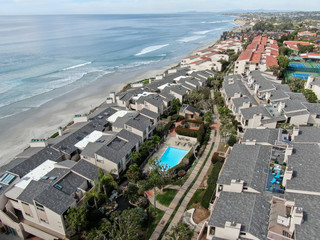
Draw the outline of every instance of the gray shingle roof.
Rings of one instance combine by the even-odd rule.
[[[156,94],[151,94],[151,95],[140,97],[137,101],[137,103],[141,104],[145,104],[143,103],[147,102],[154,106],[159,107],[163,106],[164,105],[163,103],[163,99],[160,95]]]
[[[69,173],[59,181],[56,183],[63,187],[61,188],[63,189],[60,190],[69,195],[73,194],[77,189],[79,187],[88,180],[72,172],[71,172]],[[84,190],[86,190],[85,188]]]
[[[255,114],[263,114],[261,115],[268,118],[272,118],[272,117],[268,111],[267,111],[265,107],[260,105],[261,106],[256,106],[248,108],[244,108],[239,110],[246,121],[247,120],[252,119]]]
[[[223,88],[225,91],[228,98],[232,98],[237,93],[241,94],[245,96],[249,96],[250,94],[246,87],[245,87],[243,82],[241,80],[241,76],[239,75],[234,75],[230,76],[224,77]],[[233,82],[228,81],[230,80],[233,80]]]
[[[250,74],[254,80],[254,83],[259,84],[259,91],[265,91],[276,90],[275,83],[269,79],[264,76],[261,71],[251,71]]]
[[[30,204],[34,204],[33,201],[33,199],[45,190],[49,186],[48,183],[40,182],[32,180],[24,190],[18,197],[17,199]]]
[[[270,210],[270,204],[265,198],[262,194],[243,193],[221,192],[220,196],[210,217],[208,225],[212,226],[221,227],[225,226],[226,221],[233,222],[241,224],[241,231],[250,233],[256,237],[260,239],[266,239],[267,234],[268,230],[268,225],[267,223],[269,219],[268,215]]]
[[[174,86],[167,87],[165,88],[169,88],[170,91],[180,95],[182,96],[186,94],[188,91],[189,90],[184,87],[180,85],[172,85]]]
[[[320,114],[320,103],[310,103],[304,102],[303,104],[311,114]]]
[[[21,177],[25,175],[40,165],[47,160],[57,161],[61,159],[63,157],[63,153],[61,153],[49,147],[46,147],[28,159],[27,159],[23,161],[19,164],[10,169],[7,170],[20,176]]]
[[[218,180],[218,184],[226,184],[230,185],[232,180],[238,179],[243,180],[246,185],[260,192],[264,191],[266,186],[267,174],[269,160],[271,156],[271,152],[272,146],[256,145],[249,145],[235,144],[228,158],[225,163]]]
[[[185,113],[185,111],[189,111],[191,112],[200,114],[201,112],[200,110],[191,106],[187,104],[183,104],[182,107],[181,107],[179,112],[181,113]]]
[[[93,122],[89,122],[79,129],[75,131],[68,131],[64,132],[64,138],[60,141],[54,145],[52,147],[58,150],[71,154],[77,150],[77,149],[74,145],[88,135],[94,131],[94,130],[101,131],[105,128],[101,125],[96,122],[97,121],[91,121]]]
[[[72,171],[77,173],[84,177],[89,179],[91,180],[98,179],[98,167],[82,159],[81,160],[77,162],[77,163],[73,168],[72,166]]]
[[[34,200],[58,214],[62,215],[76,200],[76,199],[71,196],[66,194],[60,190],[59,190],[54,187],[49,186],[47,188],[34,198]]]
[[[297,143],[320,143],[320,128],[318,127],[304,127],[300,126],[299,129],[299,135],[294,137],[294,142]]]
[[[126,125],[136,129],[143,132],[144,131],[150,126],[151,122],[152,121],[148,118],[140,114],[126,122]]]
[[[287,181],[286,189],[302,190],[303,191],[320,192],[319,178],[320,166],[319,162],[320,150],[318,144],[293,144],[294,152],[288,159],[288,163],[287,166],[293,168],[294,173],[292,179]]]
[[[142,139],[139,136],[126,130],[121,130],[117,135],[115,138],[108,142],[95,153],[107,159],[116,163],[119,163],[121,159],[127,155],[136,145]],[[121,139],[126,139],[124,140]]]
[[[247,129],[245,133],[243,138],[243,142],[245,142],[248,140],[252,141],[255,140],[256,140],[257,143],[268,143],[272,145],[274,145],[276,140],[278,139],[281,129]]]
[[[303,209],[303,221],[301,225],[302,226],[296,225],[294,226],[296,227],[295,234],[295,239],[304,239],[315,240],[319,239],[319,230],[320,208],[320,197],[318,196],[299,194],[286,193],[285,195],[285,199],[293,201],[295,201],[295,205],[298,207],[302,207]]]
[[[145,116],[155,120],[156,119],[160,116],[159,114],[149,110],[145,108],[144,108],[140,111],[140,115],[141,114]]]

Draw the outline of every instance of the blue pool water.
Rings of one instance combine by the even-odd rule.
[[[170,168],[171,168],[177,165],[180,161],[187,153],[189,151],[181,149],[172,147],[168,147],[167,149],[160,159],[161,163],[165,164],[166,165]]]

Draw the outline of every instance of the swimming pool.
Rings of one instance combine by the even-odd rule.
[[[187,153],[188,151],[186,150],[172,147],[168,147],[163,155],[161,156],[160,161],[162,163],[166,165],[168,165],[169,168],[171,168],[177,165],[180,161]]]

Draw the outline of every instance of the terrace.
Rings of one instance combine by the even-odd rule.
[[[272,150],[271,159],[270,159],[268,175],[266,187],[266,190],[271,192],[284,193],[284,190],[282,186],[283,176],[285,171],[286,165],[286,163],[284,163],[285,150],[281,148],[274,147]]]

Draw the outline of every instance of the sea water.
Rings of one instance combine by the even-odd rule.
[[[182,57],[186,57],[190,51],[202,45],[218,38],[223,31],[232,29],[235,25],[233,21],[235,17],[225,16],[214,13],[188,13],[182,14],[123,15],[74,15],[52,16],[0,16],[0,120],[40,106],[48,102],[64,95],[76,89],[93,83],[98,79],[109,74],[118,73],[125,73],[129,71],[137,70],[141,71],[178,62]]]

